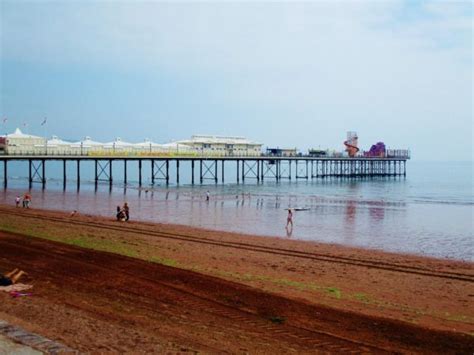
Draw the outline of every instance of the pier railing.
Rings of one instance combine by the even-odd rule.
[[[405,159],[410,159],[410,152],[406,150],[387,151],[385,155],[374,156],[364,155],[364,152],[352,158],[347,157],[341,153],[335,153],[324,155],[297,154],[293,155],[275,155],[263,153],[257,155],[243,154],[239,155],[235,154],[226,154],[206,152],[207,153],[197,152],[147,152],[125,151],[60,151],[47,151],[31,150],[12,153],[8,153],[4,151],[0,151],[0,156],[13,157],[27,157],[31,156],[46,157],[97,157],[130,158],[128,157],[159,158],[230,158],[228,159],[237,158],[298,158],[321,159],[382,159],[386,158]]]

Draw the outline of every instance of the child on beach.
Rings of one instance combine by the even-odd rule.
[[[117,206],[116,209],[116,215],[117,221],[125,221],[125,214],[123,210],[122,210],[120,206]]]
[[[15,199],[15,203],[17,208],[19,207],[21,199],[20,196],[17,195]]]

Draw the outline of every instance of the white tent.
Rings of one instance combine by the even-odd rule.
[[[138,149],[142,149],[155,150],[159,149],[163,147],[161,144],[155,143],[149,140],[150,139],[146,139],[142,142],[133,144],[133,147]]]
[[[93,141],[90,136],[86,136],[82,141],[76,142],[71,144],[71,146],[77,148],[77,147],[90,148],[99,148],[104,146],[104,143]]]
[[[47,141],[47,146],[50,147],[64,147],[71,146],[72,143],[70,142],[65,141],[59,138],[58,137],[58,136],[53,135],[52,138]]]
[[[161,145],[163,148],[171,152],[185,152],[194,151],[192,150],[194,149],[187,145],[179,143],[180,142],[172,142]]]
[[[9,139],[13,138],[14,139],[18,139],[27,138],[32,139],[30,138],[37,139],[42,139],[43,137],[36,136],[23,133],[19,128],[15,128],[17,129],[12,133],[6,135],[6,138]]]
[[[134,147],[132,143],[130,143],[122,141],[120,137],[117,137],[115,141],[106,143],[104,144],[104,148],[109,149],[121,149]]]

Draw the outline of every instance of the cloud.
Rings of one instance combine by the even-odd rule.
[[[281,127],[262,139],[268,142],[274,137],[285,136],[297,117],[299,123],[311,127],[326,126],[341,136],[340,130],[356,129],[369,132],[372,126],[385,135],[394,130],[400,136],[409,135],[408,129],[420,132],[428,127],[438,134],[454,128],[465,131],[472,118],[472,9],[469,3],[458,2],[392,1],[375,2],[359,1],[283,3],[244,3],[84,2],[24,2],[2,1],[2,60],[37,63],[62,67],[114,71],[119,75],[138,73],[157,81],[163,73],[182,83],[187,81],[199,94],[202,110],[217,127],[225,127],[213,114],[212,107],[220,107],[219,113],[231,116],[236,110],[243,115],[241,122],[261,132],[270,118]],[[301,138],[302,143],[310,145],[315,135],[308,134]],[[450,117],[449,128],[444,119]]]

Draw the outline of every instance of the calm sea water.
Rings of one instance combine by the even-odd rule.
[[[407,162],[407,178],[377,178],[360,180],[322,179],[275,182],[269,179],[259,184],[249,179],[243,184],[236,184],[234,164],[226,166],[226,184],[190,185],[190,171],[186,164],[181,164],[181,185],[150,184],[150,166],[143,170],[144,182],[143,188],[138,187],[136,166],[129,165],[129,184],[125,187],[120,178],[123,174],[121,165],[114,166],[114,185],[111,190],[106,182],[95,189],[93,182],[93,166],[85,164],[80,175],[83,180],[79,192],[74,181],[75,165],[68,166],[69,182],[64,192],[62,188],[62,165],[53,163],[47,165],[47,187],[43,191],[40,185],[34,185],[32,191],[33,207],[68,211],[77,210],[84,213],[113,216],[116,206],[127,201],[131,207],[132,219],[185,225],[252,234],[306,240],[473,261],[474,257],[473,204],[473,162]],[[27,167],[24,163],[9,164],[9,189],[0,190],[0,203],[13,204],[15,196],[28,190]],[[305,209],[294,213],[294,229],[285,230],[287,211],[289,207]],[[205,196],[208,190],[210,194],[210,201],[206,203]],[[171,175],[176,176],[172,166]]]

